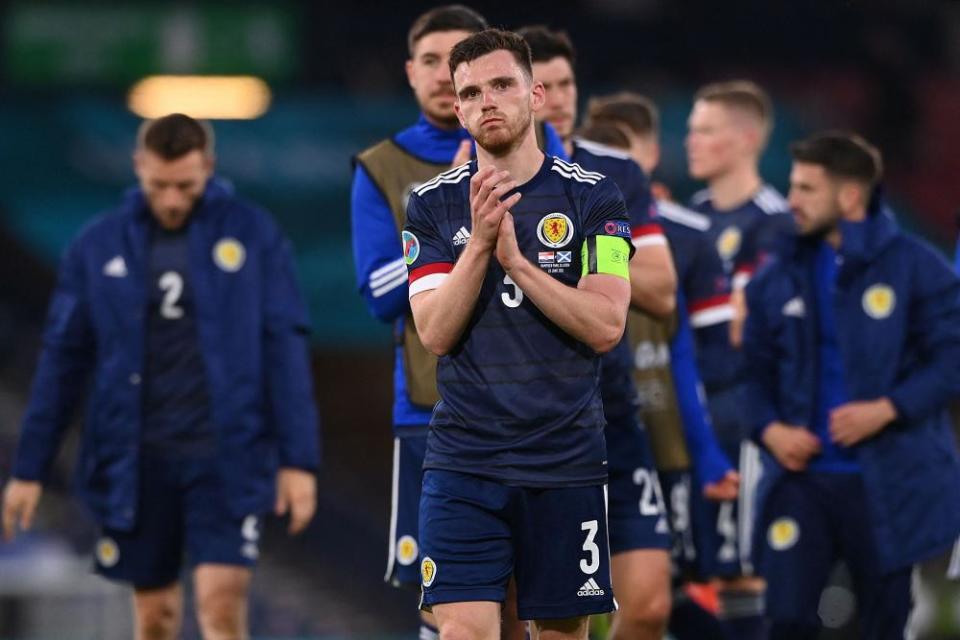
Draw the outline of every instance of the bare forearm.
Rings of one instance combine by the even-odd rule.
[[[601,293],[568,286],[550,276],[527,261],[523,261],[509,272],[510,277],[538,309],[568,334],[599,352],[610,351],[619,341],[624,331],[626,314],[626,294],[622,304],[608,296]],[[627,290],[628,284],[624,279],[623,286]]]
[[[484,250],[469,243],[448,276],[438,288],[416,295],[411,300],[411,306],[420,339],[429,351],[437,355],[446,355],[459,340],[474,310],[489,262],[491,254],[490,250]]]
[[[674,311],[676,304],[677,276],[669,250],[665,247],[652,246],[638,249],[630,262],[631,302],[633,307],[659,317],[668,316]]]

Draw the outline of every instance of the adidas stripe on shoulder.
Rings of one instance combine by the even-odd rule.
[[[604,156],[616,158],[624,160],[631,160],[632,158],[629,154],[619,149],[603,144],[587,140],[578,137],[574,139],[576,145],[597,156]]]
[[[553,156],[553,163],[551,170],[566,178],[574,179],[579,182],[595,185],[606,176],[599,173],[585,170],[579,165],[575,163],[570,163]]]
[[[711,225],[711,221],[709,217],[672,202],[664,200],[658,200],[656,204],[658,216],[662,218],[687,227],[701,231],[706,231],[710,229]]]
[[[413,191],[418,195],[422,196],[429,191],[438,187],[442,184],[454,184],[458,183],[470,175],[469,166],[469,162],[444,172],[423,184]]]
[[[764,185],[753,198],[753,202],[763,211],[768,214],[772,214],[781,213],[789,211],[789,204],[782,194],[770,185]]]

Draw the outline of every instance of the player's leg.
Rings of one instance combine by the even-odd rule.
[[[532,626],[531,640],[587,640],[589,629],[589,616],[582,616],[573,618],[536,620]]]
[[[134,589],[134,610],[135,636],[136,640],[172,640],[177,637],[182,624],[183,606],[183,598],[182,589],[178,581],[163,587]]]
[[[194,577],[195,603],[199,625],[204,640],[242,640],[248,638],[248,601],[252,570],[243,566],[212,564],[200,564],[195,568]]]
[[[651,549],[639,549],[613,555],[611,560],[613,584],[620,608],[614,615],[609,635],[612,640],[645,639],[658,640],[663,637],[671,609],[670,582],[671,576],[669,555],[665,550]]]
[[[501,613],[501,636],[502,640],[525,640],[527,633],[527,623],[521,620],[520,621],[517,606],[517,591],[515,578],[511,576],[507,591],[506,599],[503,605]]]
[[[740,496],[737,500],[718,503],[703,501],[711,525],[705,525],[702,532],[702,564],[707,575],[717,578],[716,584],[720,606],[720,622],[729,638],[737,640],[757,640],[766,637],[763,616],[766,586],[762,578],[755,575],[747,552],[754,518],[751,509],[760,469],[759,452],[752,442],[742,440],[747,422],[745,412],[747,405],[744,401],[743,390],[739,385],[710,394],[709,405],[719,441],[730,459],[737,460],[741,477]]]
[[[174,466],[144,454],[141,458],[138,513],[134,530],[126,531],[104,528],[95,548],[95,571],[108,579],[129,584],[133,587],[135,638],[158,640],[177,638],[182,622],[182,591],[178,581],[183,547],[183,522]]]
[[[490,480],[454,472],[430,469],[424,472],[419,515],[421,550],[420,568],[422,588],[421,608],[431,610],[436,619],[440,640],[481,640],[500,638],[501,606],[506,597],[507,584],[513,570],[514,556],[506,510],[516,490]]]
[[[851,572],[857,597],[858,609],[862,637],[872,640],[893,640],[908,637],[906,631],[913,606],[912,581],[913,568],[909,567],[890,573],[883,573],[878,570],[880,564],[867,505],[868,501],[862,478],[859,474],[837,474],[831,485],[831,505],[841,540],[841,552]]]
[[[770,622],[770,638],[781,640],[811,640],[817,638],[821,624],[818,615],[819,600],[836,558],[836,545],[825,498],[815,478],[808,473],[787,474],[773,490],[767,501],[762,523],[764,535],[758,558],[759,567],[767,585],[766,614]]]
[[[439,629],[439,639],[444,640],[500,640],[500,602],[476,601],[474,602],[456,602],[434,605],[432,609]]]
[[[228,497],[220,475],[217,458],[204,458],[182,462],[180,469],[180,476],[186,548],[189,561],[193,568],[195,606],[200,627],[205,640],[248,637],[248,599],[253,567],[259,555],[260,525],[261,518],[255,514],[237,518],[230,510]]]
[[[671,541],[666,511],[658,478],[652,467],[652,457],[646,434],[632,415],[618,419],[611,419],[605,431],[608,453],[609,485],[609,521],[611,560],[613,584],[619,606],[613,617],[610,633],[612,640],[659,640],[665,632],[671,606],[670,587],[671,576],[669,552]]]
[[[426,444],[426,428],[405,427],[407,435],[394,438],[394,449],[391,496],[391,509],[388,560],[385,580],[396,587],[420,590],[419,560],[420,556],[418,517],[422,478],[422,470]],[[430,612],[420,611],[421,622],[419,640],[435,640],[438,636],[436,619]]]
[[[606,487],[601,486],[534,489],[526,488],[518,490],[519,496],[510,506],[511,531],[515,546],[515,575],[517,583],[519,619],[532,621],[533,634],[542,638],[581,638],[587,633],[587,616],[609,612],[616,608],[612,590],[606,509]]]
[[[704,578],[699,568],[699,559],[695,533],[694,512],[697,504],[695,497],[705,500],[701,493],[694,494],[692,474],[688,469],[658,472],[663,491],[673,543],[671,558],[674,570],[670,617],[668,627],[670,635],[677,640],[724,640],[724,633],[716,616],[716,606],[711,602],[709,608],[701,602],[703,593],[715,594],[714,586],[693,582]]]

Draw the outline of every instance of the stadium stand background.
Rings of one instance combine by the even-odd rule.
[[[324,424],[325,458],[318,517],[304,537],[288,542],[276,522],[267,528],[264,557],[255,581],[253,629],[260,637],[410,637],[415,628],[415,595],[396,592],[380,583],[385,554],[389,498],[390,329],[369,318],[355,290],[349,240],[350,155],[413,121],[418,114],[402,73],[406,28],[427,3],[397,2],[385,13],[381,4],[362,0],[349,3],[146,3],[7,2],[0,4],[0,413],[0,481],[5,479],[39,344],[39,330],[60,251],[85,220],[114,203],[133,180],[129,159],[139,118],[127,108],[127,89],[141,77],[157,73],[250,74],[265,78],[274,95],[269,110],[257,120],[215,121],[219,173],[235,182],[240,193],[270,208],[292,239],[312,314],[316,387]],[[817,128],[840,126],[859,130],[884,149],[889,191],[905,224],[952,252],[960,187],[960,3],[876,1],[777,3],[758,1],[585,0],[581,2],[471,2],[499,27],[541,22],[568,30],[578,47],[581,96],[627,88],[651,95],[662,108],[664,160],[657,175],[683,200],[696,188],[686,177],[682,143],[693,90],[704,81],[749,76],[769,89],[776,100],[776,129],[763,162],[763,175],[784,190],[790,165],[785,143]],[[12,546],[0,546],[0,637],[59,636],[70,628],[80,637],[123,638],[130,611],[121,593],[86,573],[94,532],[88,519],[67,495],[74,451],[69,445],[60,457],[34,533]],[[946,610],[939,624],[946,631],[960,612]],[[186,638],[198,637],[188,614]]]

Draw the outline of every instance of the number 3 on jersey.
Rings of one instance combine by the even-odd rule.
[[[184,309],[178,305],[181,296],[183,292],[183,281],[182,277],[179,273],[172,271],[168,271],[163,273],[158,282],[159,289],[164,292],[163,298],[160,307],[160,313],[163,318],[173,320],[182,318],[184,314]]]
[[[506,291],[501,294],[501,299],[506,306],[510,308],[516,308],[520,306],[524,297],[523,291],[519,287],[512,279],[509,275],[506,275],[503,281],[505,285],[512,287],[512,291]]]

